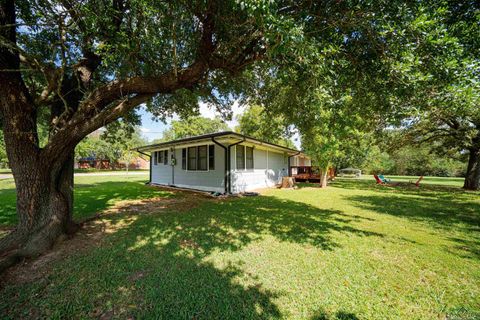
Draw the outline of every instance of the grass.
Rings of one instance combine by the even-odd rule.
[[[462,187],[464,182],[464,177],[442,177],[430,176],[426,176],[421,180],[421,185],[427,185],[431,184],[436,185],[442,185],[449,186]],[[418,180],[419,176],[401,176],[387,175],[384,177],[391,179],[392,183],[399,182],[410,182],[414,183]],[[363,180],[369,180],[374,181],[373,175],[364,175],[360,178]],[[344,178],[347,179],[349,178]]]
[[[113,206],[117,201],[126,200],[132,200],[150,198],[157,196],[165,195],[165,193],[151,188],[144,185],[148,178],[148,173],[145,175],[103,176],[85,176],[75,177],[75,187],[74,196],[75,200],[74,209],[74,219],[81,220],[93,216],[99,212]],[[15,192],[13,179],[0,180],[0,219],[0,227],[14,226],[17,221],[15,207],[16,192]]]
[[[115,173],[119,173],[126,172],[126,169],[103,169],[89,168],[87,169],[75,169],[74,172],[77,173],[108,173],[112,172]],[[130,169],[127,171],[132,172],[132,171],[137,172],[146,172],[147,175],[149,171],[149,169]]]
[[[182,193],[176,193],[179,205],[141,211],[137,209],[105,217],[104,222],[114,227],[92,249],[76,252],[52,264],[50,272],[35,281],[8,283],[0,293],[0,313],[9,318],[67,318],[222,319],[434,319],[457,316],[461,319],[474,319],[480,316],[480,195],[453,187],[436,185],[390,187],[376,186],[374,181],[339,179],[324,190],[305,184],[298,190],[267,190],[263,196],[218,200],[209,200]],[[83,217],[94,211],[114,205],[115,201],[157,196],[171,199],[171,193],[143,186],[138,176],[125,183],[123,177],[78,177],[76,216]],[[0,195],[0,201],[6,200],[4,190]]]

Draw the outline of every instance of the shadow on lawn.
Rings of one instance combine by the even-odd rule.
[[[396,184],[378,185],[375,181],[365,180],[354,180],[338,179],[328,184],[331,186],[344,189],[365,190],[373,191],[383,193],[388,193],[406,195],[418,195],[428,197],[436,197],[440,195],[445,199],[460,199],[472,197],[472,195],[480,195],[478,192],[474,192],[466,191],[459,187],[448,186],[444,185],[424,184],[417,187],[412,183],[400,182]],[[303,184],[302,187],[309,186],[315,186],[315,184]]]
[[[145,305],[135,314],[140,317],[183,318],[223,318],[227,319],[276,318],[282,316],[273,300],[283,293],[267,290],[258,279],[244,271],[241,259],[233,264],[214,265],[207,261],[210,254],[228,251],[236,251],[266,236],[272,236],[282,241],[312,245],[329,251],[337,246],[330,236],[332,231],[353,234],[360,236],[383,236],[380,234],[356,229],[348,225],[341,217],[337,216],[340,212],[332,210],[324,210],[302,203],[270,197],[261,196],[220,201],[204,199],[194,201],[202,203],[197,207],[191,208],[187,211],[175,210],[166,213],[140,217],[113,235],[112,241],[126,244],[119,255],[122,260],[131,261],[129,273],[147,272],[138,284],[141,288],[140,299]],[[118,250],[118,246],[114,245],[110,250]],[[95,271],[102,278],[103,272]],[[257,254],[262,254],[263,247]],[[116,260],[116,264],[124,262]],[[245,284],[240,286],[239,281]]]
[[[386,191],[368,195],[357,195],[345,196],[345,199],[357,207],[383,214],[391,215],[406,218],[410,220],[426,223],[440,229],[447,230],[462,230],[463,236],[448,237],[449,240],[457,244],[452,248],[447,248],[446,250],[458,255],[469,258],[480,259],[480,203],[473,200],[475,195],[471,193],[456,189],[453,193],[449,188],[437,186],[435,192],[423,190],[414,192],[398,190],[394,192]]]
[[[359,319],[355,314],[341,310],[336,312],[335,314],[331,315],[322,310],[320,310],[315,313],[313,317],[309,318],[312,320],[359,320]]]
[[[230,258],[222,259],[222,252],[239,250],[264,237],[274,237],[282,241],[311,245],[328,251],[338,246],[329,235],[334,231],[362,236],[384,236],[377,233],[360,230],[350,226],[349,222],[360,218],[345,219],[341,212],[333,210],[324,210],[298,202],[263,196],[223,200],[212,200],[196,195],[178,192],[176,200],[178,204],[164,210],[144,212],[129,216],[129,209],[136,213],[136,208],[125,206],[126,214],[104,216],[114,231],[104,239],[105,243],[94,250],[73,257],[58,265],[48,278],[35,285],[28,285],[29,294],[12,295],[20,289],[16,287],[7,288],[16,301],[0,302],[0,311],[12,314],[30,308],[35,316],[94,317],[109,315],[116,317],[183,319],[262,319],[283,317],[274,300],[284,293],[265,288],[270,287],[248,272],[242,260],[232,262]],[[209,260],[210,254],[220,255],[214,264]],[[196,206],[182,206],[181,201],[188,201]],[[46,299],[29,299],[33,295],[40,295]],[[261,246],[258,251],[246,253],[263,255]],[[162,202],[159,198],[149,202]]]
[[[432,196],[427,198],[423,197],[403,197],[392,195],[381,195],[376,194],[367,196],[361,195],[354,195],[344,197],[355,206],[380,213],[403,217],[413,220],[425,222],[447,229],[456,228],[471,228],[469,229],[480,231],[480,203],[464,200],[455,200],[441,196],[436,197]]]

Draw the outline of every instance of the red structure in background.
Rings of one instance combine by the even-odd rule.
[[[109,170],[111,169],[110,160],[106,159],[104,160],[100,160],[87,158],[83,158],[83,159],[78,160],[76,167],[79,169],[93,169],[91,168],[98,169]]]
[[[103,170],[122,169],[126,169],[126,164],[123,162],[119,162],[111,163],[110,160],[106,159],[86,158],[82,158],[77,161],[75,167],[79,169],[94,169]],[[149,169],[149,161],[144,159],[141,157],[137,157],[131,161],[128,166],[128,169],[134,170],[137,169]]]

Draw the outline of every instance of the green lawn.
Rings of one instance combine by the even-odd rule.
[[[93,216],[97,213],[108,208],[120,200],[132,200],[165,195],[165,192],[161,192],[144,185],[148,178],[148,172],[144,175],[104,176],[87,176],[75,177],[75,194],[74,217],[78,220]],[[0,180],[0,218],[0,226],[10,226],[16,224],[15,200],[16,196],[14,186],[13,179]]]
[[[117,227],[91,249],[73,253],[67,258],[52,264],[50,272],[35,281],[7,284],[0,293],[0,313],[11,318],[78,318],[205,319],[444,319],[446,315],[457,315],[461,319],[475,319],[480,316],[480,195],[453,187],[427,185],[417,188],[409,186],[393,187],[376,186],[374,181],[339,179],[325,190],[306,185],[297,190],[269,190],[262,196],[219,200],[178,193],[174,199],[180,203],[163,209],[161,205],[144,211],[132,208],[132,212],[105,216],[104,222]],[[115,201],[160,196],[169,202],[173,194],[142,186],[140,177],[100,177],[78,177],[76,217],[83,217],[112,205]],[[13,201],[8,190],[0,191],[0,203]],[[3,220],[13,222],[11,217]]]
[[[464,182],[464,178],[460,177],[443,177],[425,176],[421,182],[421,185],[429,184],[462,187]],[[403,176],[385,175],[385,177],[391,179],[391,182],[395,183],[396,182],[410,182],[414,183],[418,180],[419,176]],[[368,174],[361,177],[362,180],[368,180],[375,181],[373,175]],[[349,179],[348,177],[343,179]]]

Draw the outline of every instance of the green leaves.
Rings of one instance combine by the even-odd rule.
[[[280,114],[276,114],[275,112],[269,112],[263,107],[259,105],[250,105],[238,118],[239,125],[235,130],[243,134],[272,143],[294,148],[293,142],[290,139],[292,134],[284,116]]]
[[[171,123],[171,127],[163,133],[162,141],[169,141],[188,137],[230,130],[228,126],[224,121],[219,118],[212,119],[199,116],[193,116],[178,120],[173,120]]]

